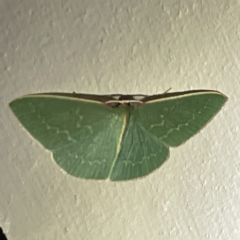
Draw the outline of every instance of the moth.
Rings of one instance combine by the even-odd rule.
[[[101,95],[54,93],[32,94],[21,97],[11,102],[10,107],[17,118],[27,131],[47,149],[52,152],[53,158],[58,165],[67,173],[79,178],[100,180],[107,179],[114,181],[120,181],[133,179],[145,176],[161,166],[169,157],[169,148],[178,146],[185,142],[203,128],[217,113],[227,101],[227,97],[218,91],[206,90],[197,90],[185,92],[167,93],[149,96],[141,95]]]

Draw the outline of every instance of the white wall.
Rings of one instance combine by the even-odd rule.
[[[125,1],[105,0],[30,1],[2,0],[0,6],[0,94],[1,108],[0,129],[0,224],[10,240],[34,240],[89,239],[93,240],[118,239],[145,240],[168,239],[201,240],[205,239],[232,240],[240,239],[240,224],[239,220],[240,204],[240,164],[239,131],[240,113],[239,103],[240,92],[240,0],[209,1],[191,0],[180,1],[174,0]],[[51,154],[28,135],[10,111],[8,103],[15,98],[28,93],[47,92],[75,92],[100,94],[127,93],[155,94],[165,92],[170,86],[172,92],[199,89],[219,90],[228,96],[229,100],[223,109],[206,128],[182,146],[171,150],[171,157],[163,166],[145,178],[128,182],[114,183],[106,181],[87,181],[64,174],[51,158]]]

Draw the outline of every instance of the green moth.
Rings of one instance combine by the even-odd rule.
[[[217,114],[228,98],[218,91],[198,90],[194,91],[161,94],[151,96],[137,95],[101,95],[46,93],[26,95],[11,102],[10,107],[18,119],[34,138],[38,140],[45,148],[51,151],[56,162],[67,173],[76,177],[88,179],[108,179],[112,181],[129,180],[147,175],[165,162],[169,156],[169,147],[177,147],[186,141],[206,125]]]

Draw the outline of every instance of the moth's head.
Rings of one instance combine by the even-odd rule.
[[[142,95],[112,95],[112,100],[106,101],[105,104],[113,108],[117,108],[122,106],[137,107],[143,104],[143,101],[140,100],[146,96]]]

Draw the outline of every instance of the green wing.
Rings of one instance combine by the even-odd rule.
[[[151,101],[136,109],[135,115],[138,115],[139,123],[149,132],[154,135],[162,142],[166,145],[175,147],[178,146],[186,141],[206,125],[218,112],[227,100],[227,97],[220,93],[215,91],[201,91],[203,92],[198,92],[169,97]]]
[[[113,109],[97,101],[93,101],[82,99],[77,99],[65,97],[58,97],[50,95],[31,95],[17,99],[9,105],[18,119],[34,138],[38,140],[44,147],[52,151],[54,159],[60,167],[73,176],[90,179],[106,179],[109,175],[110,170],[114,159],[116,158],[116,154],[123,123],[123,118],[121,110],[116,113]]]
[[[122,142],[122,147],[111,175],[111,180],[122,180],[140,177],[148,174],[160,166],[169,157],[169,146],[178,146],[186,141],[206,125],[221,108],[227,100],[225,96],[218,92],[201,91],[187,94],[186,93],[180,94],[176,96],[155,98],[146,102],[129,113],[129,119]]]
[[[112,170],[109,175],[109,178],[114,181],[128,180],[144,176],[148,174],[159,167],[163,162],[169,155],[169,151],[168,147],[163,144],[157,137],[145,129],[138,123],[139,119],[135,117],[134,110],[129,112],[128,119],[121,144],[120,150],[116,160],[112,167]]]

